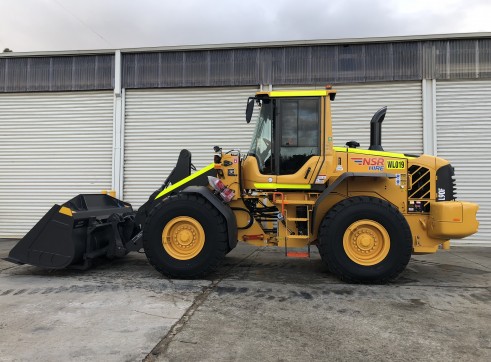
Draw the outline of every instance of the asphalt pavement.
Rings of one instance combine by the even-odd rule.
[[[148,264],[144,254],[133,253],[124,258],[107,262],[85,272],[73,270],[52,271],[0,261],[0,361],[138,361],[303,361],[312,359],[362,361],[372,360],[453,361],[491,361],[491,248],[473,246],[457,247],[431,255],[413,257],[404,273],[395,282],[380,286],[344,284],[329,274],[315,250],[310,259],[286,259],[282,249],[260,248],[241,245],[228,255],[222,268],[205,280],[170,280],[163,277]],[[5,257],[14,241],[0,241],[0,258]]]

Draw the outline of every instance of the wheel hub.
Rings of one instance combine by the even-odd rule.
[[[174,258],[180,260],[188,260],[194,258],[203,248],[205,240],[205,235],[204,230],[200,223],[193,218],[183,216],[174,218],[167,223],[162,233],[162,241],[165,251]]]
[[[354,222],[346,230],[343,239],[343,246],[347,256],[353,261],[360,265],[367,266],[375,265],[381,262],[388,254],[390,247],[390,238],[385,228],[380,224],[372,220],[365,219]]]

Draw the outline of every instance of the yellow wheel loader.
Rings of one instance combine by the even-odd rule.
[[[214,270],[239,241],[259,246],[273,246],[283,248],[286,256],[309,257],[311,245],[317,246],[322,260],[333,274],[348,282],[383,283],[396,277],[404,270],[412,254],[435,253],[439,247],[449,249],[449,239],[463,238],[477,232],[477,204],[457,200],[453,166],[443,159],[426,155],[419,156],[384,151],[381,144],[381,125],[386,113],[386,108],[379,109],[370,121],[370,149],[361,149],[356,141],[349,141],[344,148],[333,146],[331,104],[337,92],[328,87],[324,90],[259,92],[247,100],[246,121],[250,122],[255,107],[260,108],[250,148],[246,154],[236,150],[224,151],[216,145],[212,163],[200,171],[193,169],[190,151],[182,150],[175,168],[164,183],[136,213],[131,205],[107,195],[80,195],[62,205],[55,205],[11,251],[7,259],[12,262],[48,268],[89,268],[98,257],[121,257],[132,251],[144,250],[150,263],[165,276],[180,278],[198,278]]]

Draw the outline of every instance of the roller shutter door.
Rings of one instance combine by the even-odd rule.
[[[217,145],[226,150],[238,148],[245,153],[248,149],[254,128],[254,124],[245,124],[245,109],[247,98],[254,95],[258,88],[217,88],[197,89],[142,90],[127,90],[125,97],[125,155],[124,178],[124,198],[135,206],[139,206],[148,199],[149,195],[160,186],[174,167],[181,149],[186,148],[192,152],[192,162],[198,169],[213,162],[213,146]]]
[[[478,215],[480,223],[479,232],[475,235],[465,239],[461,242],[491,243],[491,169],[489,162],[491,151],[491,81],[473,80],[469,81],[437,81],[437,101],[437,150],[438,156],[449,160],[455,168],[457,183],[457,199],[472,201],[480,204]]]
[[[422,91],[421,82],[393,82],[389,83],[381,83],[350,85],[338,85],[334,87],[337,91],[336,99],[332,104],[333,132],[334,144],[343,147],[348,140],[356,140],[361,144],[361,148],[368,149],[370,141],[370,121],[374,113],[384,106],[388,107],[387,114],[382,126],[382,143],[384,150],[389,151],[416,154],[421,154],[423,150]],[[273,88],[277,90],[284,89],[312,89],[312,86],[302,87],[296,86],[292,87],[282,86]]]
[[[73,92],[69,93],[42,93],[0,94],[0,237],[6,238],[23,236],[49,209],[55,203],[61,203],[80,193],[98,192],[111,187],[113,97],[111,92]]]
[[[370,121],[374,113],[383,106],[387,106],[387,112],[382,129],[382,143],[384,150],[388,151],[418,154],[423,153],[423,128],[422,105],[422,91],[421,82],[409,82],[405,83],[382,83],[362,85],[337,86],[339,92],[332,106],[333,122],[333,132],[336,144],[344,145],[346,141],[353,139],[358,141],[363,148],[368,148],[370,143]]]

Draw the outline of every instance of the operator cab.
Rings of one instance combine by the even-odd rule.
[[[279,98],[275,99],[267,98],[257,100],[260,106],[260,112],[250,149],[249,154],[256,158],[260,172],[266,174],[286,175],[296,173],[311,157],[320,155],[320,99],[316,97],[301,97],[297,98]]]

